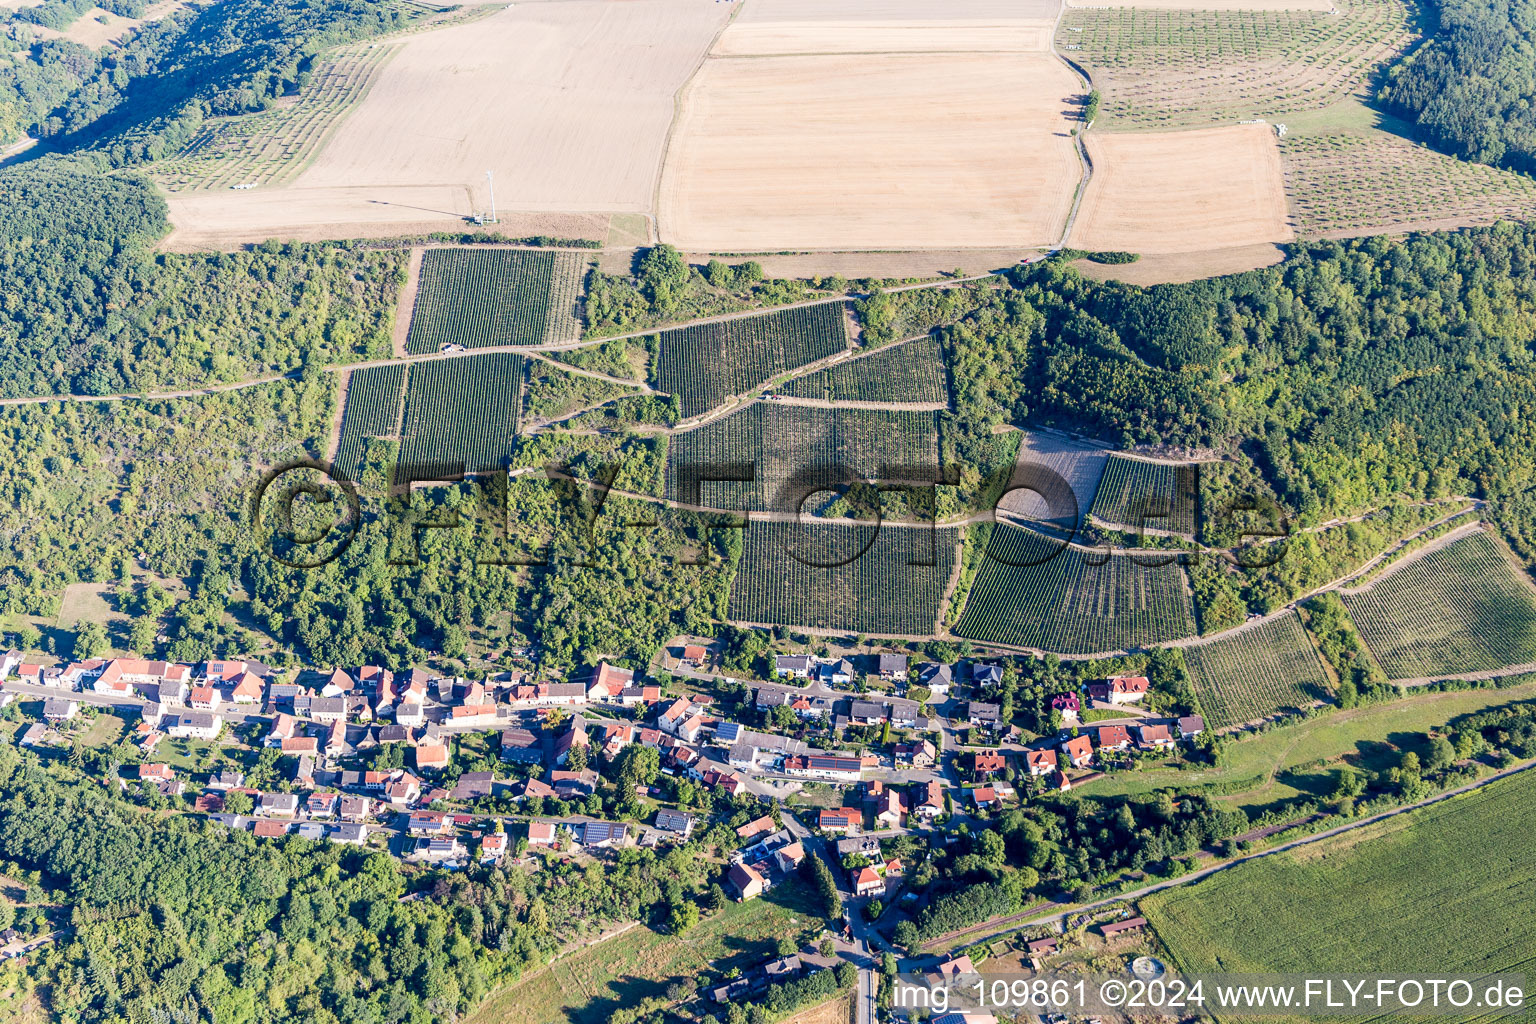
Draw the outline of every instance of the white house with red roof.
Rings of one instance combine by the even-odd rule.
[[[1144,698],[1149,691],[1150,683],[1148,677],[1138,676],[1121,676],[1089,684],[1089,694],[1093,699],[1114,704],[1124,704],[1137,702]]]

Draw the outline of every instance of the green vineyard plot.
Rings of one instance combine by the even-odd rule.
[[[1185,648],[1185,658],[1204,716],[1211,727],[1218,728],[1267,717],[1278,711],[1305,707],[1329,695],[1329,682],[1318,652],[1306,635],[1297,613],[1292,611],[1272,621],[1208,643]]]
[[[832,356],[848,349],[845,303],[831,302],[680,328],[662,333],[654,370],[654,388],[680,397],[683,418],[695,417],[721,405],[729,396],[746,394],[788,371]]]
[[[954,632],[961,637],[983,642],[1003,643],[1068,654],[1107,652],[1169,641],[1195,634],[1193,609],[1182,568],[1173,562],[1161,565],[1139,564],[1129,556],[1092,554],[1009,524],[999,523],[993,530],[965,608]]]
[[[369,437],[398,437],[407,367],[402,363],[359,368],[351,372],[348,380],[344,416],[334,463],[353,482],[359,478],[361,463]]]
[[[1496,542],[1485,533],[1476,533],[1416,559],[1358,592],[1344,591],[1342,596],[1364,642],[1389,676],[1398,679],[1487,670],[1536,661],[1536,592],[1529,581],[1512,566]]]
[[[927,404],[948,403],[948,392],[943,354],[938,339],[926,337],[908,343],[884,348],[871,355],[854,359],[790,381],[778,389],[778,393],[792,397],[821,400]]]
[[[1198,509],[1198,469],[1194,464],[1174,465],[1112,455],[1107,462],[1090,510],[1093,516],[1103,522],[1122,525],[1135,529],[1148,528],[1190,535],[1195,532]]]
[[[401,457],[402,467],[448,467],[460,464],[469,473],[503,465],[510,454],[519,419],[524,368],[522,356],[506,353],[494,353],[481,356],[425,361],[412,367],[407,394]]]
[[[881,528],[753,521],[746,530],[742,558],[730,594],[729,617],[736,621],[877,634],[928,636],[933,633],[940,600],[954,567],[958,530],[885,526]]]
[[[797,511],[797,503],[786,496],[797,480],[812,481],[826,487],[848,482],[848,474],[862,480],[877,478],[888,467],[938,467],[938,414],[934,412],[818,408],[755,402],[738,412],[672,438],[668,466],[668,498],[682,502],[735,511]],[[744,480],[749,466],[753,479]]]
[[[498,346],[529,346],[575,340],[580,333],[575,308],[586,267],[586,257],[578,253],[494,248],[432,248],[423,253],[419,284],[406,345],[409,354],[431,354],[453,344],[471,349]]]

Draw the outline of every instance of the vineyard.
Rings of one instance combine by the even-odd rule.
[[[1265,10],[1210,11],[1133,8],[1066,8],[1055,41],[1070,59],[1087,67],[1102,96],[1098,119],[1113,128],[1170,128],[1282,115],[1330,106],[1355,93],[1375,67],[1399,55],[1413,39],[1408,9],[1398,0],[1340,0],[1340,12]]]
[[[729,618],[739,621],[875,634],[932,635],[942,595],[954,565],[959,531],[914,528],[807,525],[753,521],[745,532],[743,555],[730,593]],[[846,564],[822,567],[843,560]]]
[[[154,165],[156,180],[171,192],[229,188],[244,184],[277,185],[286,183],[302,169],[328,133],[365,94],[385,62],[393,55],[398,45],[372,43],[340,48],[318,60],[311,80],[291,104],[237,117],[209,118],[178,154]]]
[[[1195,532],[1198,503],[1198,466],[1193,464],[1175,466],[1112,455],[1107,462],[1090,510],[1092,515],[1101,522],[1121,525],[1137,530],[1143,527],[1189,535]]]
[[[1274,620],[1215,641],[1185,648],[1185,658],[1204,716],[1211,727],[1218,728],[1264,718],[1280,710],[1304,707],[1328,696],[1329,682],[1319,656],[1304,630],[1297,613],[1291,611]]]
[[[1089,508],[1099,487],[1109,456],[1105,449],[1052,434],[1033,431],[1022,431],[1020,437],[1017,463],[1010,482],[1011,491],[1002,497],[998,507],[1012,515],[1038,521],[1052,521],[1060,528],[1073,530]],[[1058,480],[1070,488],[1075,506],[1068,512],[1065,494],[1057,495],[1053,483]],[[1049,502],[1053,496],[1059,507],[1052,509]]]
[[[1159,643],[1195,634],[1193,611],[1182,568],[1173,563],[1155,566],[1140,564],[1123,555],[1105,557],[1055,543],[1032,531],[1000,523],[993,530],[963,613],[954,631],[956,635],[981,642],[1003,643],[1068,654],[1107,652]]]
[[[423,253],[419,284],[406,345],[409,354],[433,354],[449,344],[477,348],[496,346],[526,346],[576,340],[581,328],[574,312],[587,259],[579,253],[489,248],[431,248]]]
[[[831,302],[682,328],[662,333],[654,368],[656,389],[680,397],[683,418],[692,418],[719,406],[730,396],[747,394],[789,370],[832,356],[847,349],[846,304]]]
[[[410,373],[401,454],[402,467],[461,467],[469,473],[501,466],[511,454],[512,440],[517,431],[524,369],[521,355],[497,353],[480,356],[427,361],[415,365]]]
[[[342,427],[334,463],[348,479],[355,481],[359,478],[361,462],[366,449],[367,439],[373,437],[397,437],[400,428],[401,408],[407,368],[403,363],[357,368],[349,373]]]
[[[1440,224],[1449,221],[1464,225],[1490,224],[1502,219],[1529,219],[1536,215],[1536,182],[1516,173],[1440,154],[1393,135],[1374,133],[1369,136],[1342,134],[1288,137],[1280,142],[1286,185],[1295,213],[1297,231],[1311,234],[1374,232],[1403,226]]]
[[[1389,677],[1399,679],[1485,670],[1536,661],[1536,593],[1528,579],[1514,568],[1494,540],[1480,531],[1407,563],[1357,592],[1341,592],[1362,639]]]
[[[945,363],[939,342],[930,336],[909,343],[887,347],[868,356],[855,359],[788,381],[777,393],[792,397],[838,401],[928,404],[945,404],[948,400]]]
[[[930,412],[816,408],[756,402],[729,416],[673,436],[668,467],[668,497],[682,502],[738,511],[796,511],[798,498],[791,500],[784,496],[797,480],[824,487],[851,482],[840,478],[839,467],[862,479],[875,479],[884,467],[918,466],[936,472],[938,453],[937,413]],[[748,482],[710,482],[702,478],[712,476],[740,480],[749,466],[753,479]]]

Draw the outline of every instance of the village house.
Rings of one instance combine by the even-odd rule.
[[[43,714],[46,720],[50,722],[63,722],[72,720],[78,712],[78,703],[64,698],[47,698],[44,702]]]
[[[799,755],[785,759],[783,770],[786,775],[840,782],[856,782],[861,779],[863,764],[860,758],[812,755]]]
[[[234,704],[253,705],[261,703],[264,691],[264,685],[262,679],[253,673],[243,672],[235,681],[231,691],[231,699]]]
[[[852,683],[854,669],[851,661],[845,658],[839,658],[834,660],[820,663],[817,668],[817,680],[825,686],[832,688],[847,686]]]
[[[385,790],[386,797],[391,805],[398,806],[409,805],[419,799],[421,792],[420,781],[408,773],[402,773],[397,777],[393,779],[386,785]]]
[[[494,703],[476,703],[453,707],[450,712],[450,721],[452,725],[462,727],[482,727],[495,725],[498,720],[498,709]]]
[[[885,880],[871,866],[865,866],[850,873],[852,877],[852,886],[855,897],[859,897],[883,894],[885,890]]]
[[[1095,730],[1099,748],[1114,751],[1126,750],[1131,746],[1130,734],[1124,725],[1109,725],[1099,727]]]
[[[419,769],[441,770],[448,766],[450,758],[449,748],[445,744],[439,743],[421,743],[414,748],[414,758],[415,766]]]
[[[794,842],[777,848],[773,851],[772,856],[776,867],[781,871],[787,873],[796,869],[804,859],[806,854],[803,844],[799,842]]]
[[[586,720],[578,713],[571,718],[568,729],[557,737],[554,746],[554,764],[564,765],[568,760],[572,749],[577,748],[588,749],[589,743]]]
[[[679,660],[681,664],[687,665],[697,668],[702,667],[708,656],[707,650],[703,645],[690,644],[684,646]]]
[[[968,703],[966,717],[968,724],[973,727],[986,729],[992,731],[997,731],[1001,725],[1000,706],[996,704],[972,701]]]
[[[367,796],[347,794],[342,794],[339,799],[338,816],[347,821],[361,821],[370,815],[372,808],[372,800]]]
[[[583,799],[595,793],[599,780],[598,773],[590,768],[579,771],[564,771],[554,770],[549,773],[549,782],[560,799]]]
[[[368,830],[365,825],[357,823],[340,823],[330,827],[330,837],[332,841],[340,844],[360,846],[367,842]]]
[[[189,706],[195,710],[210,712],[217,710],[222,700],[221,696],[217,688],[210,684],[203,684],[192,687],[188,701]]]
[[[406,825],[406,832],[413,837],[425,837],[443,835],[451,832],[453,824],[452,817],[442,812],[423,810],[411,811],[407,818]]]
[[[210,775],[206,789],[226,791],[241,788],[244,784],[245,779],[242,772],[226,770]]]
[[[918,667],[918,684],[930,690],[930,699],[941,699],[948,696],[953,685],[953,667],[946,664],[931,662]]]
[[[813,657],[805,655],[789,655],[787,656],[776,656],[774,660],[774,673],[776,677],[785,678],[807,678],[817,662]]]
[[[658,829],[676,834],[685,839],[690,836],[695,824],[695,820],[692,815],[679,811],[663,808],[657,811],[655,825]]]
[[[1169,749],[1173,748],[1178,744],[1168,724],[1153,724],[1151,725],[1141,725],[1138,729],[1141,748],[1150,750]]]
[[[625,845],[628,837],[628,828],[623,822],[586,821],[580,825],[579,842],[586,849],[618,847]]]
[[[765,815],[735,829],[738,837],[743,840],[751,839],[761,834],[766,834],[775,831],[776,826],[772,815]]]
[[[738,894],[738,901],[743,901],[760,896],[765,889],[763,877],[754,869],[744,864],[733,864],[727,874],[728,881],[736,890]]]
[[[223,721],[220,716],[201,712],[192,712],[177,716],[174,722],[165,731],[170,735],[177,738],[206,739],[216,739],[223,727]]]
[[[683,722],[692,710],[692,704],[688,699],[679,698],[662,711],[657,719],[657,725],[664,732],[675,735]]]
[[[310,817],[317,818],[329,818],[336,814],[339,798],[338,793],[318,791],[309,795],[305,802],[305,808]]]
[[[818,816],[818,828],[825,832],[845,834],[856,833],[862,829],[863,814],[859,808],[822,809]]]
[[[544,741],[542,733],[519,727],[503,729],[500,736],[500,756],[502,761],[526,764],[542,764],[544,759]]]
[[[472,801],[493,795],[495,786],[494,773],[489,771],[463,773],[455,784],[450,795],[452,799],[462,801]]]
[[[1002,774],[1006,768],[1006,760],[1003,754],[997,751],[974,752],[968,756],[968,767],[972,778],[979,780],[986,779]]]
[[[906,655],[892,654],[881,654],[877,656],[876,673],[882,680],[891,681],[906,679],[908,668],[908,659]]]
[[[1178,726],[1181,740],[1189,740],[1195,738],[1205,730],[1205,722],[1201,716],[1186,716],[1178,718]]]
[[[508,835],[504,832],[497,832],[485,835],[481,841],[481,850],[480,863],[485,864],[495,864],[500,862],[506,854],[508,846]]]
[[[897,764],[919,769],[929,768],[935,764],[937,759],[937,749],[931,741],[924,739],[913,743],[900,743],[893,746],[893,758]]]
[[[1041,776],[1057,769],[1059,759],[1056,752],[1050,749],[1030,749],[1025,752],[1025,758],[1028,769],[1031,776]]]
[[[887,718],[887,712],[884,705],[876,703],[860,701],[850,702],[849,715],[850,724],[864,726],[879,724],[885,722]]]
[[[633,670],[617,668],[601,661],[596,667],[586,685],[585,695],[588,702],[607,703],[615,703],[626,688],[632,684],[634,676]]]
[[[1066,752],[1072,766],[1080,768],[1092,763],[1093,751],[1091,740],[1085,735],[1070,738],[1061,744],[1062,750]]]
[[[277,817],[292,817],[297,813],[299,798],[296,794],[288,793],[262,793],[258,800],[257,807],[257,813],[268,816]]]
[[[529,848],[538,847],[549,847],[554,845],[556,841],[557,822],[552,821],[531,821],[528,826],[528,844]]]
[[[1081,703],[1079,695],[1074,692],[1055,694],[1051,699],[1050,703],[1051,709],[1061,712],[1062,722],[1073,723],[1080,719]]]
[[[1095,700],[1115,704],[1124,704],[1137,702],[1143,699],[1149,691],[1150,684],[1147,677],[1136,676],[1132,677],[1115,677],[1089,684],[1089,696]]]
[[[283,740],[280,748],[283,754],[297,756],[306,754],[314,755],[319,753],[319,740],[315,737],[294,737]]]
[[[405,701],[396,706],[394,714],[396,724],[403,727],[412,728],[418,727],[426,722],[425,708],[421,702]]]
[[[925,783],[917,784],[915,794],[916,798],[915,811],[920,817],[926,820],[931,820],[940,814],[944,813],[944,806],[943,785],[935,778]]]
[[[875,818],[878,824],[891,828],[899,828],[902,819],[906,814],[906,804],[903,794],[897,789],[891,788],[886,790],[877,798]]]
[[[1003,680],[1003,670],[1000,665],[988,663],[977,663],[971,665],[971,679],[974,686],[983,689],[1000,685]]]

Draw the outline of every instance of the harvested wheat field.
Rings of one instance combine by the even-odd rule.
[[[182,0],[162,0],[147,6],[140,18],[127,18],[98,7],[92,7],[78,17],[61,31],[27,23],[21,25],[22,31],[31,33],[41,39],[64,39],[94,49],[123,42],[127,36],[142,26],[165,17],[183,6]],[[0,7],[13,9],[38,5],[31,2],[19,3],[0,3]]]
[[[712,51],[713,56],[752,56],[802,54],[897,52],[994,52],[1047,50],[1060,6],[1059,0],[950,0],[941,4],[930,0],[748,0]]]
[[[1291,240],[1283,176],[1274,130],[1264,123],[1168,133],[1088,133],[1085,139],[1094,169],[1072,232],[1071,246],[1091,250],[1118,250],[1145,253],[1180,253]]]
[[[729,15],[731,5],[682,0],[572,0],[510,5],[475,21],[405,36],[357,105],[321,146],[304,172],[281,189],[240,191],[171,204],[172,223],[185,237],[216,238],[223,244],[244,238],[361,236],[444,229],[490,207],[486,170],[495,171],[496,204],[507,234],[529,214],[650,213],[677,90],[689,79]]]
[[[1080,173],[1069,130],[1080,88],[1072,72],[1047,53],[965,53],[961,54],[853,54],[709,59],[685,93],[663,173],[658,208],[659,237],[687,249],[713,251],[891,249],[1048,245],[1059,237]]]
[[[680,0],[573,0],[559,3],[519,3],[475,22],[410,37],[365,98],[295,183],[298,188],[457,184],[473,188],[478,202],[486,203],[485,170],[495,170],[498,206],[509,210],[643,212],[649,209],[676,93],[701,61],[731,7]]]
[[[1126,264],[1099,264],[1086,259],[1074,261],[1073,266],[1085,277],[1096,280],[1113,280],[1140,286],[1168,283],[1180,283],[1238,273],[1273,265],[1283,260],[1286,255],[1284,248],[1271,243],[1261,243],[1252,245],[1213,249],[1196,252],[1147,255],[1135,262]]]

